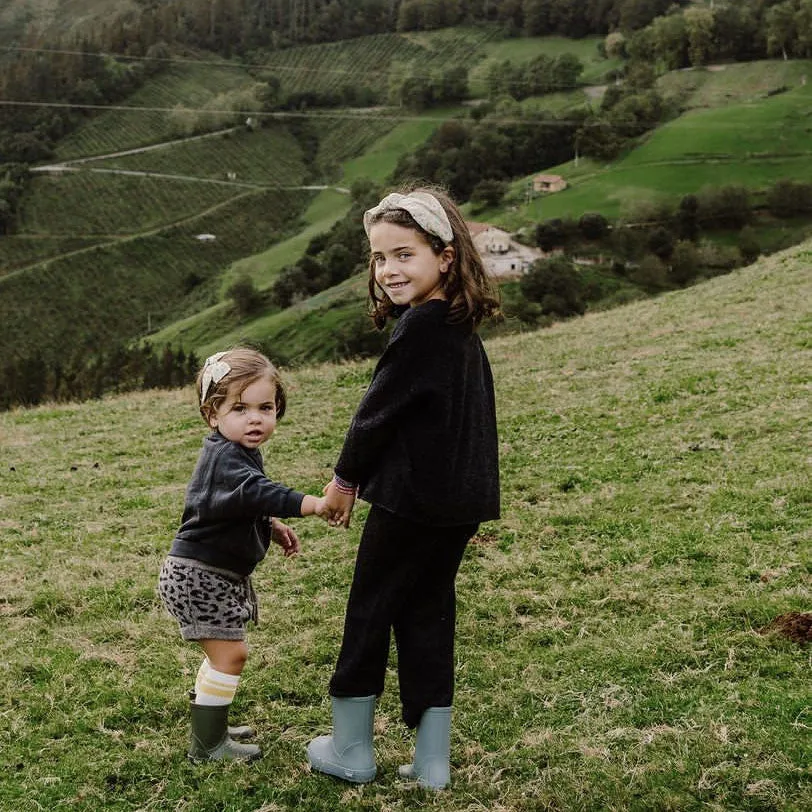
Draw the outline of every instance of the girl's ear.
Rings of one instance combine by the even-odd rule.
[[[449,245],[444,248],[440,255],[442,263],[440,270],[443,274],[448,271],[456,256],[456,252],[453,246]]]

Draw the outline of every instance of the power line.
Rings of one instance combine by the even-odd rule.
[[[0,99],[0,106],[83,110],[116,111],[134,113],[185,113],[229,117],[284,119],[297,118],[355,120],[425,121],[439,123],[458,120],[447,116],[436,116],[420,114],[394,113],[387,108],[377,108],[377,114],[370,113],[374,108],[352,108],[321,110],[288,110],[270,111],[194,108],[178,105],[174,107],[39,101]],[[597,124],[612,127],[642,127],[649,131],[655,127],[660,127],[676,122],[687,129],[714,130],[741,130],[741,123],[708,122],[704,121],[688,122],[683,115],[676,119],[648,122],[635,119],[621,120],[597,120]],[[534,126],[574,126],[588,124],[591,119],[553,118],[536,118],[532,114],[527,117],[515,118],[488,114],[487,121],[502,124],[522,124]],[[777,121],[773,128],[777,130],[785,130],[785,122]],[[761,126],[762,133],[767,128]]]
[[[374,119],[398,121],[426,121],[442,123],[451,120],[446,116],[431,116],[411,114],[397,114],[382,112],[378,115],[371,115],[366,108],[357,108],[319,111],[313,110],[287,111],[224,110],[203,108],[144,106],[58,102],[44,102],[25,100],[8,100],[0,99],[0,106],[40,107],[66,109],[164,113],[191,113],[218,116],[236,116],[274,118],[353,119],[357,120]],[[553,119],[547,120],[498,118],[499,123],[567,125],[581,122],[575,120]],[[359,111],[351,113],[351,109]]]

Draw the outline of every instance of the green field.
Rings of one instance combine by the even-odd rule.
[[[442,70],[454,65],[473,66],[485,56],[485,45],[499,36],[497,28],[484,28],[472,29],[458,28],[427,32],[367,36],[341,42],[297,47],[272,52],[264,59],[262,70],[277,77],[286,92],[320,91],[335,92],[348,85],[370,88],[385,95],[391,82],[407,71],[428,76],[433,70]]]
[[[471,72],[470,81],[473,95],[480,96],[485,95],[485,77],[490,66],[496,62],[509,61],[516,65],[526,63],[541,54],[554,58],[566,53],[571,53],[578,57],[585,66],[578,83],[599,85],[607,82],[606,75],[613,70],[622,66],[622,59],[606,59],[599,56],[597,49],[600,38],[589,37],[579,40],[573,40],[560,37],[524,37],[516,39],[493,40],[483,47],[486,58],[478,63]]]
[[[269,313],[235,326],[229,301],[225,300],[169,326],[150,336],[149,340],[158,345],[181,345],[204,356],[241,338],[279,342],[285,344],[287,356],[291,361],[332,359],[334,352],[332,335],[347,311],[332,304],[335,297],[343,301],[345,285],[314,298],[314,303],[297,306],[288,313]],[[349,198],[326,189],[317,196],[302,219],[308,225],[303,231],[259,255],[235,262],[223,276],[222,292],[241,274],[247,274],[260,290],[268,288],[285,266],[294,264],[303,254],[311,238],[327,230],[349,208]],[[347,188],[357,179],[367,179],[383,183],[393,170],[399,157],[413,145],[426,139],[439,123],[435,114],[426,114],[400,122],[384,119],[372,119],[368,126],[373,131],[377,120],[381,134],[360,157],[344,162],[338,185]],[[315,319],[298,329],[303,306],[329,311],[328,317]],[[363,292],[349,297],[354,306],[363,298]],[[357,288],[356,282],[349,281],[350,289]],[[324,149],[330,149],[331,139]]]
[[[203,348],[211,346],[225,346],[228,342],[226,336],[236,331],[240,337],[265,337],[264,326],[266,318],[276,319],[277,313],[235,326],[233,309],[225,294],[227,287],[241,276],[247,275],[260,290],[270,287],[285,266],[294,264],[304,253],[310,240],[318,234],[325,232],[348,210],[350,202],[348,197],[331,190],[325,190],[317,195],[302,217],[303,228],[294,235],[263,252],[233,263],[223,275],[220,296],[222,300],[185,318],[177,320],[148,336],[148,340],[155,345],[183,346],[198,353],[212,354]]]
[[[164,71],[151,78],[119,107],[145,109],[114,109],[93,117],[85,124],[57,144],[56,159],[65,160],[104,154],[148,145],[171,139],[179,135],[171,113],[178,106],[192,110],[204,109],[206,105],[226,94],[233,93],[251,85],[251,79],[242,67],[223,65],[219,59],[216,64],[181,62],[173,64]],[[213,113],[200,116],[201,127],[205,130],[217,129],[239,121]]]
[[[783,87],[791,88],[800,86],[812,67],[812,60],[797,59],[786,61],[781,60],[759,61],[669,72],[657,79],[657,89],[668,99],[678,100],[684,109],[717,108],[733,103],[753,102],[765,99]]]
[[[0,276],[29,265],[35,264],[49,257],[83,249],[98,243],[100,238],[58,237],[27,235],[5,235],[0,244]]]
[[[0,320],[4,325],[4,344],[18,348],[31,346],[31,323],[37,324],[36,347],[46,357],[58,357],[67,345],[74,352],[146,333],[150,325],[157,326],[198,311],[215,300],[220,272],[237,256],[259,253],[299,230],[298,218],[314,193],[303,191],[262,190],[246,192],[197,216],[168,227],[120,240],[109,246],[76,253],[0,277]],[[216,240],[202,243],[196,236],[202,233],[214,234]]]
[[[435,810],[439,812],[562,810],[723,810],[799,812],[812,806],[809,766],[809,655],[785,621],[810,609],[809,349],[812,243],[695,287],[529,333],[486,341],[497,384],[503,519],[483,526],[464,559],[458,582],[457,686],[452,734],[452,786],[437,796],[399,780],[396,766],[409,760],[413,739],[400,721],[394,669],[377,709],[374,741],[380,776],[369,786],[354,787],[307,770],[305,742],[331,725],[327,686],[339,645],[344,608],[365,508],[361,503],[349,532],[328,528],[314,519],[294,520],[304,549],[295,560],[273,553],[255,573],[262,621],[249,631],[251,653],[235,704],[235,717],[256,727],[266,756],[254,765],[191,765],[186,761],[187,698],[201,655],[182,640],[156,599],[156,575],[178,523],[186,485],[204,433],[191,390],[152,392],[0,413],[0,492],[3,557],[0,760],[0,808],[7,810],[230,812]],[[351,415],[369,379],[372,363],[342,363],[286,372],[290,405],[265,453],[272,476],[316,494],[329,476]]]
[[[566,177],[570,187],[563,192],[537,197],[513,212],[495,213],[493,220],[513,227],[555,217],[578,217],[586,211],[597,211],[611,218],[629,216],[640,203],[663,201],[676,203],[681,196],[714,186],[743,185],[757,192],[766,189],[782,178],[800,181],[812,181],[812,163],[806,111],[812,95],[812,85],[798,84],[785,92],[765,98],[762,89],[760,99],[729,103],[719,108],[692,110],[652,131],[639,146],[612,163],[605,165],[582,159],[577,166],[573,162],[548,170]],[[741,67],[740,81],[744,83],[751,72],[750,66],[728,66],[725,78],[719,80],[726,87]],[[513,184],[515,199],[525,204],[526,178]],[[769,88],[779,87],[785,75],[772,73]]]
[[[137,177],[122,175],[98,174],[84,167],[76,172],[35,175],[24,200],[19,228],[20,233],[53,236],[133,235],[191,217],[227,201],[246,190],[222,185],[195,183],[180,179]],[[81,231],[77,220],[77,212],[81,212]]]
[[[503,38],[494,27],[363,37],[352,41],[252,54],[250,64],[181,60],[150,79],[126,103],[137,110],[112,110],[91,118],[60,144],[56,156],[82,171],[35,177],[22,202],[18,235],[0,242],[0,311],[5,327],[0,350],[12,356],[31,354],[40,341],[28,328],[33,320],[44,325],[46,355],[101,330],[96,340],[182,342],[186,349],[212,346],[235,334],[254,335],[292,318],[264,312],[255,323],[238,323],[225,293],[236,278],[247,273],[261,291],[268,289],[284,266],[297,262],[311,238],[331,227],[347,210],[346,190],[358,179],[386,184],[401,157],[417,147],[446,119],[466,114],[465,106],[416,113],[392,107],[327,110],[309,108],[260,118],[262,126],[252,131],[234,118],[205,113],[250,97],[256,84],[278,74],[289,90],[339,90],[347,80],[369,79],[380,90],[407,70],[430,72],[456,63],[470,66],[474,93],[489,61],[507,59],[522,63],[541,53],[575,52],[588,66],[584,81],[597,82],[616,63],[598,58],[596,38],[574,42],[558,38]],[[812,62],[774,62],[674,73],[659,79],[660,89],[687,112],[651,133],[638,148],[606,166],[586,160],[537,170],[562,173],[570,184],[564,193],[527,199],[527,178],[515,180],[503,207],[472,216],[513,229],[534,225],[543,219],[598,211],[610,218],[633,218],[642,206],[699,192],[705,187],[741,183],[760,193],[778,179],[812,180],[806,116],[810,90],[800,82]],[[559,113],[596,101],[581,89],[522,102],[525,109],[541,108]],[[180,139],[174,108],[187,108],[201,130],[236,125],[230,133],[210,132],[200,138]],[[261,188],[287,190],[308,186],[336,188],[301,192],[291,210],[284,210],[287,198],[264,197]],[[291,342],[291,358],[325,331],[310,323],[309,335]],[[119,290],[96,300],[95,289],[107,279]],[[217,241],[204,247],[192,240],[199,233],[215,234]],[[331,326],[341,308],[328,308],[322,324]],[[155,149],[112,158],[112,153],[158,145]],[[763,244],[780,245],[787,240],[786,230]],[[318,346],[317,358],[332,358],[332,348]],[[122,175],[117,172],[151,173],[147,176]]]
[[[301,184],[306,174],[300,145],[286,126],[270,122],[266,126],[256,131],[242,129],[215,137],[178,143],[164,148],[91,162],[82,166],[128,170],[220,180],[225,180],[232,176],[237,182],[267,186],[287,186]]]

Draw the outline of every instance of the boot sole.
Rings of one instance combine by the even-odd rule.
[[[308,747],[308,760],[312,768],[319,772],[333,776],[352,783],[368,783],[373,781],[377,774],[377,766],[370,769],[352,769],[337,763],[324,760],[324,759],[313,756]]]

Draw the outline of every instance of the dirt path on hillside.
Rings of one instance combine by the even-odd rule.
[[[161,231],[188,223],[212,213],[242,197],[252,196],[263,189],[261,188],[244,192],[212,206],[205,210],[169,223],[163,224],[152,229],[107,240],[85,247],[46,258],[14,270],[1,278],[5,280],[48,263],[65,258],[91,252],[97,249],[119,244],[160,233]],[[82,237],[78,234],[73,236]]]
[[[242,129],[241,125],[189,137],[167,141],[141,147],[99,155],[70,159],[56,163],[32,167],[30,172],[57,174],[68,172],[88,171],[98,173],[146,177],[207,183],[250,189],[266,189],[299,190],[318,191],[332,189],[342,194],[349,194],[350,190],[344,187],[327,185],[295,185],[261,184],[223,179],[136,170],[97,168],[80,169],[76,166],[99,161],[144,153],[190,143],[195,141],[217,137],[236,132]]]
[[[158,143],[138,148],[134,148],[101,155],[70,159],[53,164],[45,165],[32,168],[31,171],[41,171],[58,170],[64,167],[96,161],[132,155],[167,148],[178,145],[220,136],[238,131],[242,127],[233,127],[178,139]]]

